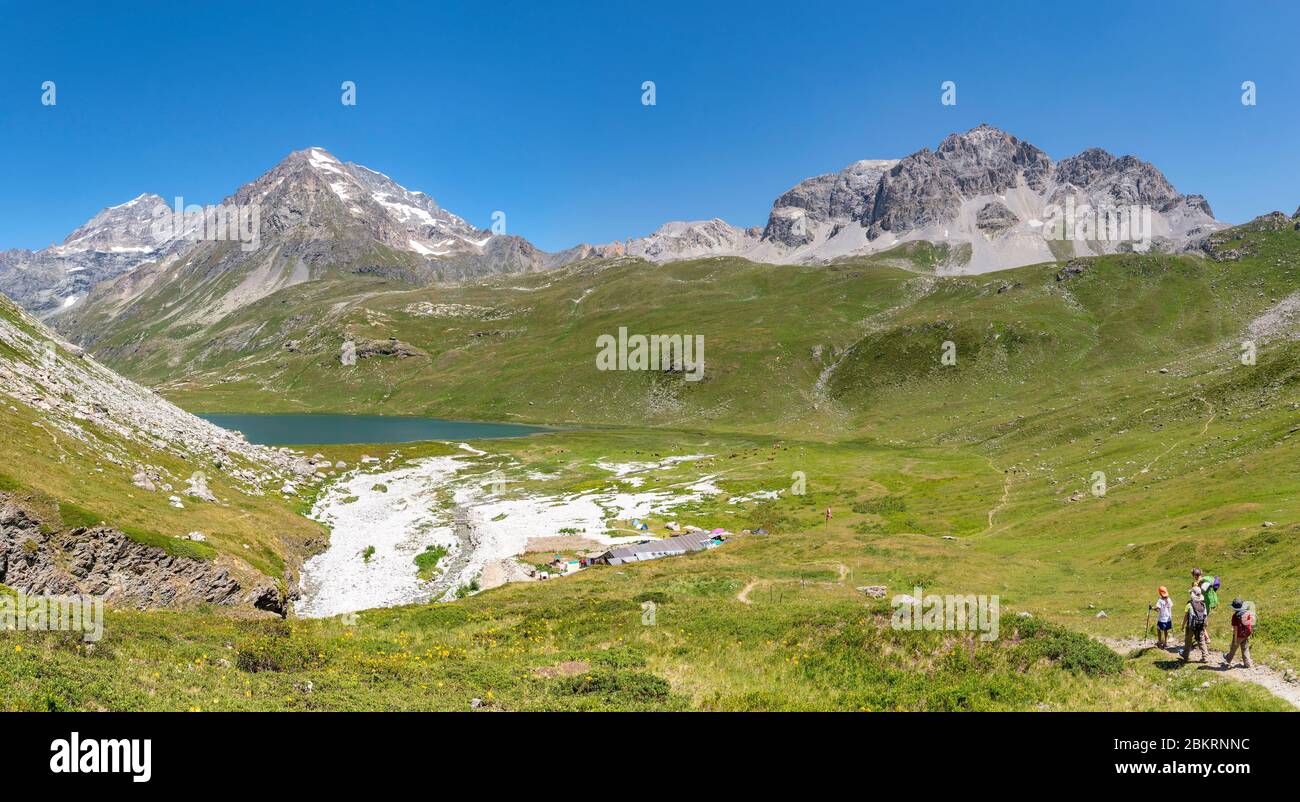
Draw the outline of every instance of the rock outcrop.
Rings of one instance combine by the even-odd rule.
[[[1224,262],[1237,261],[1246,256],[1253,254],[1258,243],[1252,239],[1242,235],[1296,230],[1300,230],[1300,210],[1297,210],[1297,215],[1289,218],[1280,210],[1261,215],[1246,223],[1229,229],[1216,231],[1205,236],[1190,245],[1189,248],[1201,251],[1216,261]]]
[[[228,572],[211,561],[170,555],[160,548],[136,542],[120,531],[109,527],[79,528],[51,532],[9,499],[0,494],[0,583],[32,594],[55,595],[87,594],[100,596],[111,606],[151,607],[189,605],[206,602],[225,605],[243,602],[240,585]]]
[[[426,355],[425,352],[408,343],[393,338],[385,339],[362,340],[355,343],[355,354],[358,359],[364,359],[374,357],[388,357],[405,358]]]

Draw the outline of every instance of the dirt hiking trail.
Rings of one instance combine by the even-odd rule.
[[[1216,676],[1259,685],[1300,710],[1300,683],[1288,682],[1281,672],[1258,663],[1250,669],[1240,667],[1239,656],[1230,669],[1221,666],[1222,651],[1211,648],[1210,661],[1204,664],[1194,661],[1187,664],[1199,671]],[[1137,650],[1157,648],[1151,640],[1099,638],[1097,640],[1123,656]],[[1172,645],[1163,651],[1172,656],[1179,656],[1178,647]]]

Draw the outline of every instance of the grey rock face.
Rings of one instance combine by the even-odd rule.
[[[160,196],[145,194],[123,204],[103,210],[73,232],[60,244],[37,251],[18,249],[0,252],[0,290],[26,308],[44,317],[77,303],[98,283],[118,276],[145,262],[155,260],[180,245],[173,236],[155,236],[153,229],[156,209],[168,207]]]
[[[829,219],[834,220],[869,220],[874,216],[875,206],[881,179],[884,174],[896,166],[897,162],[892,160],[862,160],[850,165],[840,172],[831,193],[829,208]]]
[[[871,219],[859,221],[868,225],[868,236],[874,239],[884,231],[903,232],[952,219],[963,199],[984,195],[998,195],[1016,187],[1020,179],[1035,192],[1042,191],[1051,173],[1051,161],[1042,151],[986,124],[963,134],[953,134],[946,138],[935,152],[924,149],[904,159],[884,175]]]
[[[741,229],[715,218],[711,220],[691,222],[674,222],[666,224],[647,237],[626,241],[625,253],[630,256],[639,256],[655,261],[665,261],[717,255],[735,255],[744,252],[759,241],[760,233],[757,228]]]
[[[805,179],[777,198],[773,205],[773,209],[792,208],[803,210],[810,219],[823,221],[831,218],[831,197],[840,175],[832,173]]]
[[[1081,256],[1146,248],[1175,249],[1220,228],[1203,196],[1180,194],[1154,166],[1131,156],[1116,157],[1096,147],[1056,163],[1036,147],[992,126],[984,125],[948,136],[935,150],[922,149],[900,160],[858,161],[841,171],[803,180],[777,197],[759,241],[729,242],[714,252],[779,263],[820,263],[841,257],[882,251],[909,241],[921,240],[952,245],[951,252],[970,255],[950,270],[975,273],[1055,260],[1060,249],[1049,244],[1045,220],[1059,216],[1067,203],[1081,211],[1136,206],[1151,210],[1151,228],[1140,243],[1122,237],[1099,241],[1096,236],[1070,237],[1066,248]],[[658,261],[683,258],[681,249],[630,246],[628,250]],[[690,256],[703,255],[697,246]]]
[[[164,550],[134,542],[120,531],[105,527],[47,532],[20,508],[0,495],[0,583],[31,594],[56,595],[88,594],[102,596],[109,605],[147,607],[197,604],[203,602],[230,604],[238,602],[240,586],[227,571],[203,560],[168,555]]]
[[[955,214],[960,200],[959,189],[955,176],[945,169],[944,161],[937,155],[927,149],[906,158],[884,176],[877,197],[876,208],[867,223],[868,237],[875,240],[884,231],[900,232],[946,219]]]
[[[1101,149],[1093,148],[1063,160],[1057,166],[1056,175],[1057,183],[1056,196],[1062,197],[1071,190],[1083,190],[1094,200],[1108,200],[1117,205],[1148,205],[1162,211],[1183,199],[1162,174],[1150,164],[1130,156],[1117,158]],[[1208,206],[1201,197],[1200,202],[1208,211]]]
[[[763,232],[762,239],[792,247],[806,245],[813,241],[813,224],[855,221],[870,221],[874,213],[881,177],[898,162],[887,160],[863,160],[850,165],[838,173],[828,174],[805,180],[778,198],[775,203],[767,225]]]
[[[159,196],[146,193],[120,205],[103,210],[70,234],[60,245],[52,247],[51,251],[64,255],[91,252],[126,252],[131,251],[152,252],[163,248],[175,238],[172,234],[156,232],[154,224],[159,207],[167,208],[168,202]]]
[[[300,597],[300,592],[295,588],[284,593],[278,588],[270,584],[257,586],[247,596],[247,601],[257,609],[275,613],[286,618],[292,607],[292,602]]]
[[[983,206],[976,214],[977,227],[981,230],[991,234],[996,234],[1014,226],[1021,221],[1019,217],[1002,203],[995,201],[991,201]]]
[[[813,241],[813,233],[809,213],[800,207],[787,206],[773,210],[762,235],[763,240],[775,242],[791,247],[798,247],[809,244]]]

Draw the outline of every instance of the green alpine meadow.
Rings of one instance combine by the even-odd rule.
[[[452,777],[536,793],[668,780],[704,762],[733,796],[741,776],[890,779],[938,796],[942,786],[1109,791],[1105,779],[1142,774],[1166,793],[1216,794],[1196,780],[1254,775],[1281,787],[1296,760],[1286,721],[1300,709],[1300,109],[1295,3],[1021,3],[743,2],[281,2],[155,9],[77,2],[0,5],[0,720],[6,726],[5,780],[30,774],[55,792],[107,783],[188,793],[273,786],[306,795],[401,777],[423,793]]]
[[[329,276],[271,293],[205,326],[168,310],[194,301],[171,285],[102,316],[92,304],[73,318],[87,352],[6,301],[0,352],[6,372],[90,388],[114,370],[183,409],[200,413],[337,413],[543,424],[552,430],[509,439],[213,448],[135,437],[106,415],[70,416],[76,434],[47,420],[68,410],[39,392],[8,398],[1,422],[7,589],[16,598],[24,578],[87,593],[112,588],[112,564],[76,576],[77,542],[117,530],[159,577],[108,595],[102,640],[87,642],[80,632],[13,630],[0,634],[0,708],[15,710],[1291,710],[1298,699],[1292,666],[1300,657],[1297,581],[1300,402],[1300,233],[1293,218],[1278,214],[1214,233],[1195,253],[1105,253],[968,276],[938,271],[947,249],[910,245],[818,266],[766,264],[727,255],[656,263],[635,257],[585,258],[555,269],[420,286],[387,275]],[[319,573],[317,614],[301,615],[303,576],[340,535],[351,509],[403,493],[430,512],[412,531],[432,531],[478,503],[480,527],[527,529],[516,554],[485,563],[460,539],[422,543],[392,567],[375,561],[396,546],[365,543],[337,574]],[[1156,585],[1169,585],[1180,615],[1193,565],[1223,580],[1222,596],[1247,598],[1258,613],[1251,670],[1221,671],[1154,647]],[[600,370],[597,339],[620,328],[647,334],[691,333],[706,343],[702,381],[681,370]],[[899,595],[997,597],[997,638],[975,628],[898,627]],[[606,543],[663,540],[694,530],[721,535],[711,547],[654,560],[600,561]],[[371,568],[403,574],[415,596],[351,607],[330,583],[365,581]],[[529,504],[596,506],[592,525],[566,527]],[[1211,645],[1226,650],[1233,629],[1222,606],[1207,621]],[[204,471],[209,499],[141,484],[184,486]],[[174,590],[190,578],[216,591]],[[222,595],[218,572],[241,589]]]

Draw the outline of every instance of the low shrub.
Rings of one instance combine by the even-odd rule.
[[[665,679],[649,673],[624,670],[603,670],[586,674],[563,678],[557,685],[560,692],[572,695],[597,696],[610,703],[646,703],[662,701],[668,698],[671,692],[671,686]]]
[[[324,647],[309,636],[295,635],[291,628],[273,630],[241,642],[237,647],[235,664],[239,670],[252,673],[263,672],[296,672],[320,666],[325,662]]]

